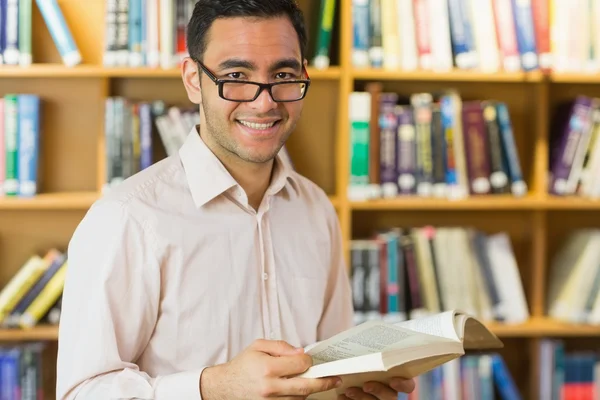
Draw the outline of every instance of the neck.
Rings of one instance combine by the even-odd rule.
[[[270,185],[274,163],[274,159],[264,163],[254,163],[245,161],[213,142],[203,134],[201,129],[199,129],[201,138],[225,167],[231,175],[242,188],[246,194],[249,204],[257,211],[266,191]]]

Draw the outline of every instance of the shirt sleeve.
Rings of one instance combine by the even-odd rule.
[[[324,340],[353,326],[353,316],[354,312],[352,299],[351,288],[344,252],[343,242],[340,225],[336,211],[327,199],[328,205],[328,213],[327,217],[331,240],[331,266],[327,286],[324,312],[318,327],[318,341]]]
[[[149,342],[158,316],[160,292],[160,264],[156,239],[146,227],[130,215],[125,205],[115,200],[102,199],[90,209],[77,228],[69,244],[67,276],[64,289],[58,344],[56,398],[60,400],[81,400],[130,399],[153,400],[179,399],[201,400],[199,382],[203,368],[193,371],[186,371],[164,376],[150,376],[139,368],[135,363]]]

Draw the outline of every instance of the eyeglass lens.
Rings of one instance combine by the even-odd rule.
[[[239,101],[246,100],[251,100],[255,98],[260,87],[258,85],[247,83],[225,82],[223,85],[223,95],[226,99]],[[271,90],[274,101],[287,101],[300,99],[303,95],[306,89],[306,83],[291,82],[274,85]]]

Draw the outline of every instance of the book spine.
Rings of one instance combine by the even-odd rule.
[[[5,99],[2,97],[0,97],[0,197],[4,197],[5,193],[4,188],[6,176],[6,150],[5,145],[6,141],[5,136]]]
[[[350,122],[351,129],[350,140],[351,146],[350,163],[350,178],[349,197],[355,199],[364,199],[367,195],[367,188],[369,177],[368,171],[369,167],[369,139],[370,109],[371,97],[368,92],[353,92],[350,96]]]
[[[585,114],[583,122],[581,137],[577,146],[571,165],[571,169],[567,181],[565,194],[570,195],[575,194],[582,174],[584,161],[586,153],[588,150],[592,134],[592,117],[593,111],[599,107],[599,99],[592,99],[592,103],[589,112]]]
[[[159,8],[159,0],[146,0],[146,29],[147,27],[146,36],[146,65],[152,68],[157,68],[160,64],[159,33],[159,16],[158,12]]]
[[[590,118],[591,108],[591,98],[583,96],[578,96],[574,102],[571,112],[568,118],[568,124],[564,125],[562,132],[555,139],[555,146],[551,168],[550,193],[557,195],[562,195],[566,193],[567,187],[567,182],[578,145]]]
[[[5,317],[11,312],[13,308],[21,299],[26,293],[35,283],[44,272],[47,266],[39,256],[35,255],[26,260],[27,261],[11,279],[8,284],[4,287],[0,293],[0,322],[3,322]]]
[[[445,150],[444,154],[445,164],[445,181],[448,193],[454,192],[458,186],[458,182],[455,153],[455,130],[454,111],[452,105],[452,99],[448,96],[443,96],[440,100],[441,122],[442,129],[445,142]]]
[[[19,64],[22,66],[29,66],[32,62],[32,0],[20,0],[19,5],[19,19],[18,23],[19,31]]]
[[[518,197],[524,196],[527,193],[528,187],[525,181],[522,173],[520,160],[515,142],[511,118],[506,104],[502,102],[496,102],[497,119],[500,132],[501,143],[511,184],[511,190],[512,194]]]
[[[550,0],[531,0],[532,13],[535,35],[535,39],[539,61],[540,70],[549,71],[552,66],[552,56],[550,38],[550,19],[549,14]]]
[[[417,184],[416,193],[420,196],[427,197],[431,196],[433,188],[433,168],[432,147],[431,134],[432,112],[431,106],[433,101],[432,95],[428,93],[420,93],[411,96],[411,102],[414,112],[414,117],[416,132],[416,145],[417,149],[416,154],[416,162],[417,166],[416,179]]]
[[[391,198],[398,195],[398,174],[396,168],[398,163],[397,140],[398,120],[394,110],[398,100],[398,95],[395,93],[382,93],[380,97],[380,117],[379,121],[380,127],[380,175],[382,196],[386,198]]]
[[[58,4],[57,0],[36,0],[36,3],[41,13],[56,46],[62,58],[64,64],[70,68],[81,63],[82,59],[71,32],[65,21],[63,14]]]
[[[516,32],[515,21],[513,17],[513,8],[511,0],[493,0],[494,12],[498,45],[502,56],[502,65],[504,70],[508,72],[516,72],[521,70],[521,61],[518,46]]]
[[[141,103],[139,107],[140,123],[140,144],[141,148],[140,163],[140,169],[142,170],[151,166],[153,162],[152,124],[151,105],[148,103]]]
[[[538,68],[538,58],[535,37],[535,32],[533,22],[531,0],[512,0],[513,11],[517,36],[517,41],[523,69],[526,71],[534,70]]]
[[[442,115],[440,105],[439,103],[432,103],[432,116],[431,133],[432,147],[433,169],[433,196],[439,198],[446,196],[446,145],[442,120]]]
[[[18,136],[18,95],[14,94],[7,94],[4,99],[5,103],[4,119],[5,119],[5,152],[6,167],[5,169],[6,175],[4,183],[4,191],[6,195],[14,196],[18,194],[19,189],[18,172],[18,145],[19,141]]]
[[[503,152],[499,126],[498,127],[497,113],[494,102],[488,101],[484,101],[482,106],[489,146],[490,165],[491,169],[490,181],[492,189],[492,193],[499,194],[507,193],[509,189],[509,182],[507,173],[505,170],[505,164],[503,158]]]
[[[412,108],[409,106],[396,105],[395,110],[398,120],[397,139],[398,151],[398,162],[397,166],[398,172],[398,185],[400,194],[414,194],[416,191],[416,133]]]
[[[398,69],[401,65],[401,53],[400,40],[398,26],[398,0],[381,0],[382,24],[382,40],[384,56],[384,67],[387,69]]]
[[[19,16],[19,7],[18,0],[8,0],[6,6],[6,18],[4,26],[5,30],[5,45],[3,53],[4,59],[4,63],[8,65],[17,65],[19,62],[19,28],[18,24]]]
[[[352,0],[353,32],[352,65],[357,68],[361,68],[368,67],[370,64],[369,58],[370,38],[370,11],[369,0]]]
[[[325,69],[329,67],[330,63],[330,56],[331,40],[333,28],[336,5],[336,0],[321,0],[320,21],[317,39],[317,44],[316,53],[312,64],[318,69]]]
[[[397,9],[398,13],[398,32],[400,40],[401,69],[407,71],[417,70],[419,61],[418,59],[414,15],[412,0],[398,0],[398,5]]]
[[[179,65],[187,55],[186,38],[186,30],[187,26],[186,13],[186,9],[185,0],[176,0],[175,8],[176,39],[175,37],[176,58]]]
[[[382,16],[382,0],[369,0],[369,28],[368,35],[369,41],[368,50],[370,66],[374,68],[382,68],[384,64],[383,32]]]
[[[160,35],[160,45],[159,43],[161,63],[160,64],[163,69],[169,69],[174,66],[174,43],[175,41],[174,6],[173,0],[160,0],[160,8],[159,13],[160,19],[159,23]]]
[[[476,195],[488,194],[491,192],[491,188],[489,179],[490,175],[489,148],[485,127],[485,123],[481,103],[477,101],[473,101],[464,103],[462,116],[464,131],[464,139],[467,165],[469,182],[469,192]]]
[[[352,296],[354,313],[355,323],[359,323],[364,321],[366,312],[365,299],[365,290],[366,266],[363,261],[365,257],[363,255],[366,250],[365,241],[359,240],[353,240],[350,245],[350,275],[352,290]]]
[[[38,180],[39,168],[40,146],[40,98],[36,95],[23,94],[18,96],[18,117],[19,125],[18,146],[19,150],[18,157],[18,195],[28,197],[36,195],[39,189]]]
[[[432,67],[434,71],[448,71],[452,69],[453,65],[448,9],[448,0],[428,0],[428,9],[431,47],[432,61]]]
[[[501,399],[508,400],[521,400],[521,396],[506,364],[502,356],[496,353],[491,353],[492,361],[492,373],[497,390],[498,389]]]
[[[138,67],[142,65],[142,53],[141,49],[142,27],[141,0],[129,0],[128,27],[128,65],[131,67]]]
[[[454,62],[459,69],[470,69],[474,67],[476,60],[472,45],[472,36],[471,27],[468,14],[464,13],[465,9],[463,6],[464,0],[448,0],[448,5],[449,11],[451,40],[454,58]]]
[[[4,58],[3,53],[6,46],[6,20],[7,0],[0,0],[0,65],[4,64]]]
[[[427,0],[413,0],[413,8],[416,33],[417,48],[419,59],[419,67],[423,70],[431,70],[433,66],[431,47],[430,29],[429,26],[429,16]]]
[[[116,0],[116,42],[115,46],[116,60],[116,65],[121,66],[127,66],[129,62],[129,0]]]

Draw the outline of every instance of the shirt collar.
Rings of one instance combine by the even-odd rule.
[[[193,127],[179,151],[179,155],[182,163],[193,200],[197,207],[201,207],[213,199],[227,191],[239,185],[221,162],[207,146],[201,138],[197,127]],[[274,168],[270,184],[265,195],[275,195],[285,188],[290,189],[290,195],[297,195],[297,183],[292,166],[278,154],[275,159]]]

